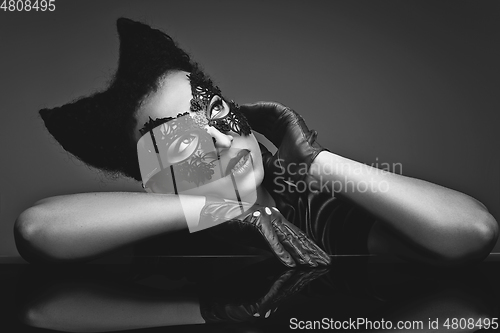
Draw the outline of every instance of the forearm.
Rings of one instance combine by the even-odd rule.
[[[16,222],[15,231],[16,243],[21,254],[31,260],[76,260],[89,259],[119,248],[156,235],[163,234],[187,228],[183,209],[178,196],[146,193],[118,192],[111,193],[85,193],[53,197],[42,200],[21,214]],[[184,197],[191,205],[192,210],[200,211],[205,202],[205,197]]]
[[[483,205],[471,197],[457,191],[424,181],[380,170],[328,152],[322,152],[317,157],[310,169],[310,178],[319,184],[325,184],[329,191],[346,198],[361,206],[376,216],[383,223],[394,231],[432,251],[455,253],[460,251],[457,245],[465,241],[473,244],[477,237],[479,243],[484,244],[484,237],[491,237],[488,241],[493,246],[496,239],[498,227],[494,219]],[[490,229],[485,231],[485,227]]]

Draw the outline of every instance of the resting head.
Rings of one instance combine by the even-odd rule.
[[[236,200],[235,188],[241,197],[255,191],[262,181],[264,173],[259,145],[247,121],[234,102],[225,100],[220,91],[203,73],[196,71],[191,73],[176,70],[169,72],[161,78],[157,89],[145,98],[135,114],[136,125],[134,130],[141,167],[142,179],[145,186],[150,192],[212,195]]]
[[[244,118],[238,112],[238,106],[224,99],[220,91],[189,56],[168,35],[145,24],[122,18],[117,21],[120,43],[118,68],[109,86],[105,90],[53,109],[44,109],[39,112],[48,130],[65,149],[87,164],[113,175],[124,175],[144,182],[144,175],[150,181],[157,172],[170,168],[178,178],[192,183],[183,189],[192,189],[194,183],[197,187],[213,183],[198,194],[226,195],[220,189],[227,187],[235,188],[235,180],[244,183],[241,172],[226,173],[228,165],[233,169],[238,154],[243,155],[247,151],[253,163],[252,181],[249,188],[258,186],[264,177],[259,147]],[[154,149],[137,149],[146,133],[150,138],[159,131],[158,139],[168,143],[171,153],[172,147],[181,148],[173,155],[160,155]],[[184,138],[177,147],[171,145],[173,137],[166,132],[167,128],[192,128],[183,132]],[[145,156],[148,163],[153,156],[159,164],[159,170],[143,170],[141,162]],[[164,193],[160,183],[148,182],[152,184],[147,189]],[[203,176],[196,172],[204,168],[191,168],[195,165],[208,167]],[[195,156],[206,156],[202,161]],[[230,179],[233,185],[228,186]],[[193,143],[198,143],[195,149]],[[183,185],[179,183],[181,191]]]

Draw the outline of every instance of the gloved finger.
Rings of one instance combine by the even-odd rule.
[[[293,230],[293,232],[300,241],[303,247],[308,249],[310,254],[317,262],[328,266],[331,262],[330,256],[313,241],[300,229],[291,223],[287,223],[288,227]]]
[[[297,233],[299,239],[302,243],[304,247],[310,250],[310,254],[317,262],[325,265],[329,265],[331,261],[331,260],[330,256],[313,241],[303,232],[299,229]]]
[[[299,253],[305,258],[308,265],[315,267],[319,264],[327,265],[329,262],[329,256],[323,251],[311,240],[307,236],[304,232],[286,220],[282,221],[283,227],[281,230],[285,230],[290,235],[288,238],[290,241],[290,245],[297,249]],[[275,207],[274,209],[275,212],[279,212]]]
[[[308,243],[308,245],[311,247],[315,254],[317,256],[320,258],[324,265],[330,265],[331,263],[331,259],[330,255],[326,252],[319,246],[313,241],[308,238],[307,237]]]
[[[296,233],[290,228],[290,224],[286,223],[282,223],[283,227],[287,231],[290,236],[288,239],[290,241],[290,245],[300,250],[300,252],[306,260],[306,264],[312,267],[316,267],[323,262],[317,260],[314,255],[314,250],[313,252],[306,242],[308,242],[308,238]]]
[[[308,129],[300,115],[291,109],[280,103],[274,102],[259,102],[251,104],[245,104],[240,106],[240,110],[245,116],[253,129],[262,134],[272,142],[276,147],[280,146],[289,129],[296,127],[297,124],[300,124],[300,128],[305,127],[306,131]]]
[[[239,107],[240,111],[247,117],[247,113],[250,117],[265,117],[270,119],[270,117],[278,118],[281,114],[283,110],[287,108],[286,106],[278,102],[270,101],[259,101],[254,103],[241,104]]]
[[[313,144],[316,141],[318,133],[316,130],[313,129],[309,131],[310,132],[306,134],[306,140],[309,144]]]
[[[308,249],[309,253],[309,254],[318,264],[323,265],[328,265],[330,262],[330,257],[309,238],[304,234],[303,233],[301,234],[297,234],[297,237],[301,243],[304,248]]]
[[[327,272],[329,269],[319,268],[309,270],[301,270],[295,269],[284,272],[275,282],[269,291],[258,303],[258,307],[260,312],[275,308],[285,299],[301,290],[311,282]]]
[[[296,235],[279,219],[274,219],[273,223],[276,233],[280,239],[280,240],[283,245],[289,252],[298,263],[302,265],[307,265],[312,267],[316,267],[318,265],[315,260],[313,260],[309,254],[308,255],[309,250],[303,246]]]
[[[294,238],[298,240],[302,246],[312,258],[314,260],[319,264],[326,265],[330,264],[331,260],[329,255],[323,250],[313,241],[301,230],[298,227],[286,221],[282,223],[284,223],[290,231],[290,233],[294,234]],[[277,209],[274,210],[278,211]]]
[[[314,148],[315,149],[315,153],[310,155],[310,159],[311,163],[314,161],[317,156],[318,155],[323,151],[330,151],[322,146],[318,141],[317,143],[317,138],[318,134],[316,130],[311,130],[311,132],[307,140],[310,146]]]
[[[294,233],[301,236],[308,244],[320,253],[321,253],[322,257],[329,258],[329,255],[307,236],[304,231],[303,231],[299,228],[291,223],[287,222],[287,225],[292,229]],[[275,209],[274,207],[275,211],[279,212],[279,211],[276,207]]]
[[[249,122],[252,129],[262,134],[268,138],[273,131],[273,127],[281,113],[281,112],[285,107],[279,103],[273,102],[256,102],[258,103],[246,104],[240,105],[239,110],[246,118]]]
[[[306,285],[310,283],[314,280],[323,275],[329,271],[329,269],[323,268],[315,268],[310,270],[302,271],[297,270],[297,273],[289,280],[290,284],[286,288],[290,293],[294,293],[298,292],[303,289]]]
[[[257,302],[259,310],[261,314],[265,312],[270,314],[269,311],[270,309],[272,314],[276,309],[278,304],[291,293],[286,292],[286,288],[285,286],[289,284],[288,281],[294,274],[295,270],[294,269],[290,269],[281,274],[275,281],[267,293]]]
[[[259,231],[266,241],[269,246],[271,250],[281,262],[285,265],[289,267],[295,267],[296,264],[292,256],[282,244],[280,239],[275,231],[271,222],[270,217],[267,213],[257,210],[252,215],[252,223],[257,226]],[[268,210],[270,209],[266,207]]]
[[[313,249],[315,250],[315,254],[321,259],[324,265],[330,265],[331,263],[331,259],[330,255],[326,252],[314,242],[311,240],[310,239],[310,244]]]
[[[264,297],[262,297],[259,301],[260,304],[270,303],[271,300],[276,299],[276,297],[280,294],[282,289],[283,289],[283,285],[293,276],[294,272],[295,271],[291,269],[286,271],[276,279],[271,287]]]

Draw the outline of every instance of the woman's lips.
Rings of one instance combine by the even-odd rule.
[[[250,150],[246,149],[241,149],[236,156],[229,161],[227,167],[226,166],[225,176],[227,176],[231,174],[232,170],[238,163],[250,153]]]

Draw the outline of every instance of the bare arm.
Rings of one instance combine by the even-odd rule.
[[[475,260],[484,258],[491,250],[498,238],[498,224],[483,204],[466,194],[421,180],[383,171],[329,152],[321,152],[311,165],[309,180],[317,185],[327,184],[323,188],[349,199],[374,214],[388,230],[398,235],[400,239],[424,251],[432,257],[449,260]]]
[[[84,193],[52,197],[41,200],[32,207],[23,212],[16,221],[14,230],[17,248],[23,257],[30,261],[67,261],[88,260],[124,246],[143,240],[155,235],[167,233],[187,228],[184,212],[178,196],[174,195],[124,192],[105,192],[101,193]],[[199,214],[205,202],[205,197],[185,196],[194,212]]]
[[[245,235],[247,239],[263,239],[278,258],[287,266],[329,264],[329,257],[305,236],[300,236],[298,231],[285,227],[286,221],[279,212],[273,212],[267,207],[213,198],[209,201],[203,196],[139,193],[84,193],[47,198],[38,202],[32,207],[23,212],[16,221],[14,233],[18,250],[25,259],[31,262],[65,262],[86,261],[153,236],[161,235],[190,227],[190,230],[200,230],[230,221],[232,223],[216,230],[227,230],[233,236],[250,231],[254,236]],[[242,215],[242,208],[246,211]]]

